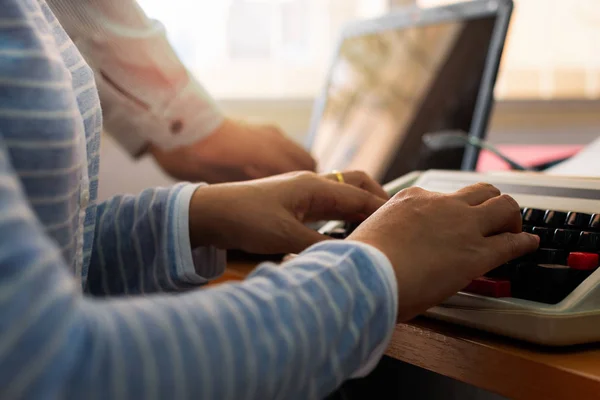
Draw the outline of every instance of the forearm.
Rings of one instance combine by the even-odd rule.
[[[54,241],[49,238],[31,210],[13,171],[7,163],[9,158],[0,146],[0,199],[6,212],[0,213],[0,368],[0,398],[86,398],[91,395],[101,398],[217,398],[221,399],[290,397],[319,399],[370,361],[378,359],[391,333],[396,313],[396,287],[392,269],[384,255],[369,247],[342,242],[321,243],[281,267],[266,265],[260,268],[245,282],[173,296],[133,297],[107,300],[84,297]],[[103,244],[108,225],[127,228],[134,238],[136,229],[153,231],[149,216],[169,203],[155,200],[166,195],[155,191],[149,196],[124,199],[126,206],[104,205],[101,214],[105,216],[97,238]],[[111,250],[104,253],[104,261],[127,262],[123,246],[127,241],[118,239]],[[162,257],[152,251],[153,237],[142,236],[139,241],[150,246],[141,256]],[[137,202],[138,218],[131,220],[129,213]],[[139,218],[141,209],[149,218]]]
[[[148,189],[137,196],[118,196],[98,205],[95,233],[95,238],[88,276],[88,292],[97,295],[136,294],[160,291],[177,291],[200,285],[217,276],[224,270],[225,264],[224,252],[211,247],[192,249],[189,237],[189,206],[191,197],[199,185],[180,184],[169,188]]]
[[[94,69],[103,107],[105,127],[131,154],[139,152],[146,143],[151,142],[161,147],[166,148],[193,143],[215,130],[223,121],[222,115],[215,102],[183,65],[171,47],[161,24],[148,18],[135,0],[89,0],[83,1],[61,0],[48,0],[49,4],[90,65]]]
[[[67,275],[56,269],[38,281],[37,291],[25,290],[17,292],[33,299],[56,299],[60,287],[60,300],[48,301],[47,312],[35,319],[24,309],[28,324],[27,339],[38,344],[31,357],[19,357],[25,346],[10,347],[8,359],[19,360],[14,363],[2,363],[2,377],[13,384],[2,386],[3,398],[23,394],[51,397],[83,398],[93,394],[99,398],[174,398],[257,399],[280,398],[321,399],[365,364],[374,351],[376,360],[391,333],[395,318],[394,281],[387,279],[392,270],[383,258],[370,250],[343,243],[318,245],[284,267],[262,266],[245,282],[177,296],[162,296],[104,302],[84,299],[77,294]],[[51,349],[52,359],[44,359],[45,349]],[[12,330],[3,330],[2,336],[11,335]]]

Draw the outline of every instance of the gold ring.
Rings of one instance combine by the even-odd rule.
[[[335,170],[331,172],[337,178],[338,182],[344,184],[345,182],[344,178],[342,173],[336,170]]]

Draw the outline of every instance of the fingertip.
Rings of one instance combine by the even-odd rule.
[[[539,247],[540,243],[540,237],[537,235],[532,234],[528,233],[524,233],[535,246],[536,248]]]
[[[512,233],[507,232],[486,238],[490,252],[487,253],[488,261],[492,260],[495,267],[509,261],[533,252],[536,251],[539,246],[539,237],[526,233]]]
[[[322,190],[318,191],[316,195],[319,198],[326,199],[323,207],[314,210],[317,214],[312,217],[318,216],[318,218],[331,219],[353,219],[358,215],[370,216],[387,202],[385,200],[366,190],[350,185],[337,182],[327,178],[322,179],[325,184]],[[323,203],[316,200],[313,205]]]
[[[384,200],[384,201],[388,201],[390,199],[390,195],[382,188],[380,188],[375,194],[380,198]]]
[[[523,254],[531,253],[539,248],[540,241],[540,237],[536,235],[531,234],[522,232],[523,233],[513,234],[515,237],[519,245],[516,250],[517,253],[520,253],[516,256],[520,256]]]
[[[391,198],[389,195],[380,185],[373,181],[373,185],[366,185],[363,189],[371,193],[380,199],[387,201]]]
[[[540,240],[540,237],[537,235],[529,233],[524,232],[526,235],[537,242],[541,241]]]
[[[363,217],[359,220],[363,221],[369,217],[382,207],[386,202],[386,201],[371,193],[363,191],[363,193],[365,200],[361,201],[362,205],[356,211],[355,215]]]

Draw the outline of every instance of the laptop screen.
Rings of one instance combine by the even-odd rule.
[[[422,135],[428,132],[459,129],[469,133],[496,18],[489,15],[477,19],[441,22],[436,24],[412,26],[349,37],[342,42],[337,57],[332,66],[321,116],[313,127],[312,152],[319,164],[320,171],[362,169],[378,180],[388,179],[389,167],[400,154],[398,169],[394,178],[417,168]]]

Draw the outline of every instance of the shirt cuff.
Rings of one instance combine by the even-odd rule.
[[[189,209],[192,196],[196,190],[207,184],[189,184],[184,186],[179,192],[175,200],[174,217],[175,228],[174,233],[176,276],[175,278],[179,281],[195,285],[204,284],[219,277],[224,273],[226,266],[226,251],[218,249],[214,247],[203,247],[192,249],[189,234]]]
[[[372,261],[372,265],[380,269],[383,273],[390,286],[393,299],[391,299],[393,306],[393,315],[394,321],[396,320],[398,305],[398,290],[395,272],[387,256],[378,249],[370,245],[361,242],[351,241],[344,241],[361,249],[368,257]],[[352,379],[365,377],[376,367],[384,354],[391,340],[394,330],[395,325],[394,323],[385,338],[371,353],[363,364],[351,376]]]
[[[191,75],[188,82],[163,109],[152,103],[150,109],[145,109],[116,89],[101,76],[97,76],[97,82],[102,100],[106,107],[103,108],[106,131],[133,157],[140,155],[150,142],[162,149],[166,150],[193,144],[214,132],[224,122],[224,117],[216,103],[205,90]]]
[[[190,75],[188,82],[166,106],[158,116],[160,120],[165,121],[167,128],[164,132],[158,132],[152,136],[151,141],[156,145],[164,149],[174,148],[191,144],[196,142],[214,132],[224,122],[224,117],[216,102],[198,81]]]

